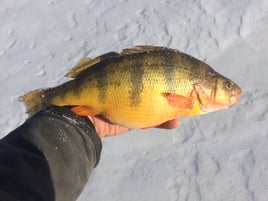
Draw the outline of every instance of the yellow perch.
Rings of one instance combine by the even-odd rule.
[[[198,115],[222,109],[225,109],[239,102],[242,91],[239,86],[229,79],[216,72],[209,66],[203,62],[195,58],[177,50],[163,47],[145,46],[136,46],[128,49],[124,49],[121,53],[111,52],[93,59],[89,58],[82,59],[66,76],[74,79],[57,87],[45,89],[40,89],[30,92],[25,95],[20,97],[20,101],[24,102],[27,108],[27,114],[32,115],[42,109],[51,105],[62,106],[73,106],[72,111],[81,116],[88,116],[100,115],[112,122],[126,127],[135,128],[143,128],[152,127],[180,116],[189,116]]]

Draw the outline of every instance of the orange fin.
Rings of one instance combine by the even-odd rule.
[[[85,106],[74,106],[76,107],[72,107],[71,110],[71,111],[75,113],[79,116],[96,116],[98,113],[94,111],[89,107]]]
[[[192,100],[188,98],[177,94],[167,93],[162,93],[162,96],[166,98],[167,99],[169,104],[170,104],[170,106],[174,107],[178,107],[184,109],[192,109],[193,105],[193,101]]]

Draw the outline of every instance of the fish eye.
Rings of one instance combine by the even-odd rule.
[[[225,82],[225,87],[228,89],[232,89],[233,85],[233,83],[232,82],[228,80],[228,81]]]

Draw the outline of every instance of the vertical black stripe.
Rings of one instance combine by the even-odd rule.
[[[107,95],[108,82],[107,78],[108,79],[107,67],[109,67],[106,62],[103,62],[99,68],[100,69],[102,70],[98,73],[97,80],[97,86],[99,93],[98,100],[102,103],[104,103],[106,99]]]
[[[143,57],[140,53],[139,55],[134,55],[132,59],[133,59],[132,64],[130,67],[131,88],[130,93],[130,104],[132,107],[135,106],[139,105],[139,104],[141,101],[141,92],[142,92],[144,87],[143,83],[144,67],[144,55]]]
[[[165,83],[167,87],[168,92],[172,93],[174,91],[174,87],[175,71],[176,69],[174,65],[174,56],[176,56],[176,54],[172,51],[168,50],[167,49],[163,55],[165,60],[165,65],[163,67],[165,82]]]
[[[203,62],[189,55],[184,53],[180,53],[181,61],[182,64],[184,68],[188,71],[189,79],[190,80],[195,83],[199,81],[201,74]]]

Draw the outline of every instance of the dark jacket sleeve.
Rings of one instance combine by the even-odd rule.
[[[67,108],[57,107],[52,107],[38,113],[29,119],[21,126],[7,135],[7,136],[0,140],[0,201],[75,201],[83,189],[89,178],[93,169],[98,163],[102,146],[100,138],[98,137],[94,128],[90,121],[86,118],[78,117]]]

